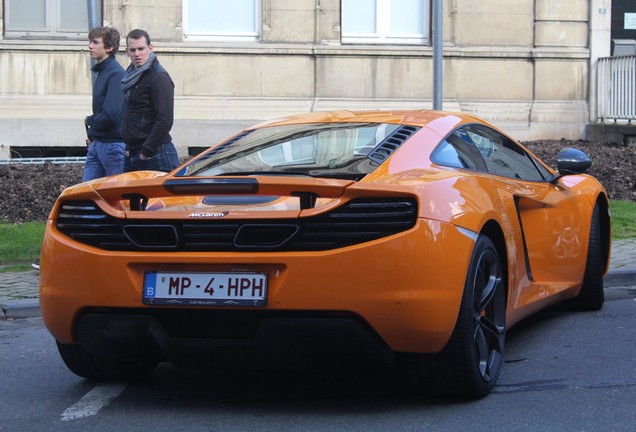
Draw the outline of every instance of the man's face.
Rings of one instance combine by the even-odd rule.
[[[148,61],[150,54],[153,50],[153,45],[151,44],[148,45],[145,38],[143,37],[139,39],[133,39],[131,38],[127,39],[127,48],[126,50],[128,55],[136,68],[138,68],[143,65]]]
[[[97,38],[90,39],[88,44],[89,52],[91,59],[94,59],[100,62],[106,59],[109,55],[113,48],[104,48],[103,37],[95,37]]]

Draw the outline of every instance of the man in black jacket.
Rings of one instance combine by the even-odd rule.
[[[93,85],[92,108],[93,114],[85,118],[85,123],[87,130],[87,142],[88,148],[83,177],[83,182],[106,176],[122,173],[124,169],[125,147],[122,136],[123,122],[122,112],[124,97],[120,82],[124,75],[124,69],[117,61],[115,56],[119,49],[120,35],[116,28],[102,27],[95,27],[89,33],[89,56],[96,61],[91,70],[97,75]]]
[[[178,156],[170,134],[173,123],[174,111],[174,85],[168,73],[160,64],[155,55],[153,46],[146,30],[134,29],[126,37],[127,53],[132,61],[121,82],[125,96],[123,137],[126,147],[125,171],[150,170],[169,172],[178,166]]]

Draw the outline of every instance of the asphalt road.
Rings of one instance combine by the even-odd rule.
[[[370,365],[316,361],[310,369],[294,361],[283,362],[280,368],[267,372],[244,369],[232,362],[218,364],[214,370],[184,370],[162,365],[147,379],[137,383],[100,385],[78,378],[66,370],[59,358],[52,339],[38,318],[0,322],[0,431],[283,431],[467,431],[471,430],[550,431],[634,431],[636,421],[636,287],[607,289],[607,303],[601,311],[590,313],[568,313],[555,308],[543,312],[511,329],[508,333],[506,363],[498,386],[491,395],[478,401],[428,400],[411,396],[389,371]]]

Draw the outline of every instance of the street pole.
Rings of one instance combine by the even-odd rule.
[[[443,3],[442,5],[443,0],[434,0],[433,11],[433,110],[442,110],[443,100]]]
[[[89,32],[94,28],[101,25],[101,0],[87,0],[88,20],[88,30]],[[91,68],[96,64],[96,60],[91,58]],[[92,75],[93,84],[96,78],[96,74],[94,72]]]

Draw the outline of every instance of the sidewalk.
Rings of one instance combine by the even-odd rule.
[[[35,270],[28,271],[0,273],[0,304],[2,311],[0,319],[13,319],[35,317],[40,317],[38,297],[39,277],[39,272]],[[636,285],[636,237],[635,239],[621,240],[613,242],[610,269],[605,279],[605,285],[606,289]]]

